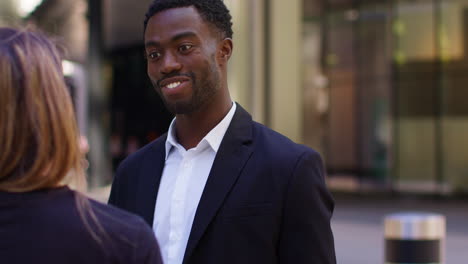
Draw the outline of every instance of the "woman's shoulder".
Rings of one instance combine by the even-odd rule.
[[[113,226],[120,229],[128,229],[129,233],[141,229],[142,226],[150,227],[141,217],[111,205],[105,204],[95,200],[88,198],[92,210],[96,215],[101,222],[109,226]]]
[[[95,233],[96,237],[103,242],[106,247],[111,247],[107,250],[121,253],[126,252],[128,253],[120,256],[125,259],[129,257],[134,260],[138,260],[134,263],[162,263],[159,248],[153,230],[141,217],[113,206],[109,205],[87,198],[90,206],[90,211],[86,212],[87,216],[86,218]]]
[[[159,249],[153,231],[142,218],[114,207],[103,204],[93,200],[78,192],[73,191],[65,187],[23,193],[10,193],[0,192],[0,228],[3,244],[0,241],[0,246],[12,250],[7,250],[1,254],[2,259],[11,260],[7,263],[29,263],[38,261],[42,263],[142,263],[146,264],[153,263],[157,264],[161,263]],[[38,243],[27,243],[32,239]],[[21,247],[22,251],[14,250]],[[29,254],[22,254],[25,250]],[[14,223],[12,226],[5,223]]]

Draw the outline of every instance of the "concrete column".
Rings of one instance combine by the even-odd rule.
[[[242,1],[226,0],[225,2],[233,18],[234,44],[233,55],[229,63],[228,83],[232,99],[238,102],[248,111],[252,114],[254,120],[264,123],[265,119],[265,59],[265,35],[266,37],[264,18],[265,12],[265,0],[256,0]]]
[[[249,82],[250,80],[251,90],[249,103],[250,105],[250,109],[253,119],[261,123],[265,123],[265,68],[267,67],[265,64],[265,39],[267,35],[265,31],[265,2],[270,0],[255,0],[253,1],[249,1],[249,7],[250,27],[251,29],[249,39],[250,37],[250,53],[249,55],[251,68]]]
[[[249,22],[250,18],[248,10],[249,10],[247,1],[234,1],[230,0],[225,2],[231,14],[233,23],[233,32],[234,30],[233,40],[234,46],[233,53],[228,65],[228,85],[232,99],[240,104],[250,112],[251,107],[249,103],[250,91],[249,74],[250,76],[249,49],[250,49],[249,42]]]
[[[88,67],[89,101],[89,115],[88,138],[90,146],[89,159],[90,163],[89,174],[89,185],[91,188],[98,187],[110,182],[111,176],[110,156],[108,151],[109,125],[109,108],[108,106],[109,92],[105,87],[103,79],[104,74],[103,67],[103,60],[102,56],[103,52],[102,27],[102,1],[88,0],[89,16],[89,27],[90,31],[89,42]]]
[[[303,111],[301,78],[302,74],[301,60],[302,24],[302,0],[270,0],[270,26],[269,42],[270,48],[270,55],[269,76],[269,103],[269,126],[275,130],[287,136],[294,141],[298,142],[302,142],[302,117]]]

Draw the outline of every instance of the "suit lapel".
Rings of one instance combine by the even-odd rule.
[[[142,180],[138,183],[137,213],[144,218],[147,223],[151,226],[153,226],[154,211],[161,178],[165,162],[165,145],[167,134],[166,134],[154,142],[149,151],[150,151],[149,155],[146,155],[144,161],[139,169],[140,177],[135,177]]]
[[[251,140],[252,142],[252,120],[250,115],[238,104],[236,112],[218,150],[206,184],[198,206],[187,245],[183,263],[188,263],[189,259],[210,222],[224,202],[225,199],[235,183],[244,166],[252,154]]]

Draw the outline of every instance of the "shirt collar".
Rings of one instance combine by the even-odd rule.
[[[223,119],[223,120],[214,127],[200,142],[199,145],[205,141],[210,145],[213,151],[217,152],[221,144],[223,138],[233,118],[234,114],[236,110],[236,103],[232,103],[232,106],[230,110]],[[174,118],[171,123],[168,130],[168,134],[165,145],[165,156],[166,161],[173,147],[178,149],[183,148],[178,142],[176,138],[175,132],[175,128],[176,118]]]

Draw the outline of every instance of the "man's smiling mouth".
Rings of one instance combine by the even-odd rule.
[[[165,87],[169,89],[173,89],[179,86],[181,83],[180,81],[176,81],[178,82],[174,82],[167,85]]]

